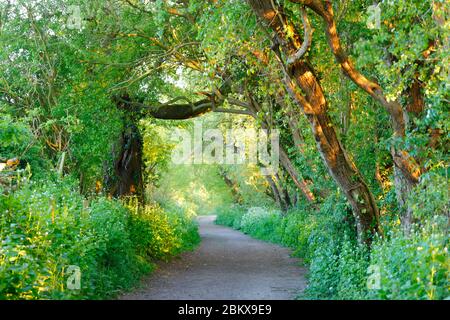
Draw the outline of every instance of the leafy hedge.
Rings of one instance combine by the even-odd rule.
[[[199,240],[197,227],[191,219],[184,218],[180,213],[170,213],[155,205],[144,208],[133,208],[116,201],[101,197],[89,202],[76,191],[76,181],[66,180],[42,183],[31,183],[10,195],[0,195],[0,288],[0,299],[42,299],[103,298],[112,297],[132,287],[142,275],[151,271],[153,259],[164,259],[196,245]],[[67,283],[69,266],[78,266],[81,272],[81,288],[77,290],[68,290]]]
[[[417,204],[414,211],[415,216],[427,218],[417,222],[414,228],[407,234],[399,228],[399,221],[385,222],[384,226],[386,230],[384,238],[376,238],[370,251],[357,243],[349,209],[346,204],[337,197],[330,197],[321,207],[320,211],[314,211],[308,208],[296,209],[283,216],[271,209],[261,208],[248,208],[235,206],[230,209],[223,208],[219,210],[216,223],[233,227],[257,238],[281,244],[293,249],[294,253],[309,265],[309,284],[301,298],[316,299],[445,299],[450,297],[449,291],[448,218],[441,209],[445,206],[445,196],[430,202],[425,193],[438,194],[436,190],[439,186],[436,181],[435,187],[416,195],[414,200]],[[373,277],[377,277],[376,286],[368,286]]]
[[[446,226],[447,222],[437,219],[424,226],[415,228],[408,236],[399,231],[393,231],[389,236],[389,241],[378,240],[374,245],[371,256],[371,263],[380,267],[381,271],[381,289],[375,292],[370,292],[369,297],[385,299],[450,299],[449,271],[450,261],[448,255],[448,230]]]

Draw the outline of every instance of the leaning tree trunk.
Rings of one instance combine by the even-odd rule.
[[[329,0],[290,0],[291,2],[302,4],[310,8],[322,18],[325,26],[325,31],[330,49],[346,75],[357,85],[385,108],[385,110],[389,113],[395,137],[404,138],[406,134],[406,121],[407,115],[398,101],[389,101],[379,84],[367,78],[356,69],[341,45],[333,10],[332,2]],[[407,198],[413,188],[419,181],[419,179],[423,172],[421,166],[413,156],[409,154],[407,150],[392,146],[391,153],[394,164],[394,181],[398,202],[400,209],[403,213],[403,224],[408,230],[411,223],[411,209],[407,205]],[[417,99],[413,104],[413,108],[421,108],[423,103],[420,99],[420,89],[416,84],[412,89],[413,97]],[[424,52],[424,57],[429,54],[428,50]]]
[[[243,204],[244,200],[240,192],[239,193],[239,188],[238,183],[231,180],[228,176],[226,171],[221,168],[219,168],[219,174],[223,179],[225,183],[228,187],[229,188],[234,200],[237,204]]]
[[[306,200],[310,203],[315,203],[315,197],[307,183],[296,169],[283,146],[280,146],[280,162],[282,166],[286,171],[291,178],[294,183],[299,189],[302,193]],[[265,114],[259,105],[251,95],[248,95],[249,106],[250,115],[255,119],[260,119],[260,115],[262,118],[261,125],[262,129],[269,130],[269,123],[267,119]],[[282,107],[285,105],[279,105]],[[301,153],[304,150],[300,150]],[[293,131],[293,135],[295,134]]]
[[[288,173],[294,182],[297,187],[302,191],[302,193],[309,203],[315,203],[315,197],[305,180],[298,174],[297,170],[287,154],[283,147],[280,146],[280,162],[283,167]]]
[[[277,186],[278,186],[278,190],[280,191],[280,195],[283,202],[283,212],[287,212],[287,211],[292,205],[288,190],[287,185],[284,180],[280,175],[278,171],[274,176],[274,180]]]
[[[287,209],[287,205],[284,201],[280,191],[272,176],[268,175],[265,176],[265,177],[272,191],[273,198],[279,207],[283,212],[286,212],[288,208]]]
[[[353,209],[359,241],[370,244],[373,234],[379,231],[379,212],[373,196],[364,180],[353,162],[349,159],[338,138],[327,111],[327,102],[320,84],[311,65],[302,59],[297,59],[285,69],[286,74],[285,81],[288,90],[294,100],[307,116],[321,156],[330,173],[347,198]],[[300,38],[293,25],[288,21],[281,5],[277,5],[277,9],[272,6],[276,3],[271,0],[248,0],[256,15],[275,32],[277,42],[287,57],[294,57],[301,44]],[[281,61],[281,56],[274,47],[275,51]]]

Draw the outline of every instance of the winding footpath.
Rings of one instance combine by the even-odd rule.
[[[149,277],[143,280],[141,288],[131,293],[123,295],[120,299],[181,300],[205,300],[270,299],[274,300],[285,299],[293,299],[304,290],[306,283],[305,277],[306,269],[300,267],[298,259],[292,258],[288,249],[272,244],[257,240],[232,229],[214,224],[215,216],[203,216],[198,218],[199,224],[199,229],[202,240],[201,244],[195,251],[185,253],[167,263],[160,263],[156,271]]]

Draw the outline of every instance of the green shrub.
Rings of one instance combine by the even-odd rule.
[[[218,224],[231,227],[237,230],[241,229],[241,220],[246,211],[245,207],[240,206],[240,205],[235,204],[229,207],[221,207],[217,209],[217,217],[215,222]]]
[[[281,241],[282,230],[278,227],[282,225],[281,224],[281,214],[275,211],[270,211],[265,208],[256,207],[252,207],[242,216],[241,223],[241,230],[245,233],[252,235],[256,238],[278,243]]]
[[[369,297],[379,299],[445,299],[450,297],[449,288],[449,270],[450,262],[448,256],[448,182],[441,167],[437,167],[423,175],[420,183],[410,195],[409,202],[414,222],[409,233],[402,230],[399,219],[394,223],[384,227],[388,230],[384,239],[379,239],[374,243],[371,253],[371,263],[379,268],[381,281],[379,290],[371,290]]]
[[[315,241],[320,241],[320,245],[317,245],[315,250],[309,254],[311,254],[309,273],[309,283],[304,295],[306,298],[315,299],[364,299],[366,296],[368,259],[367,250],[363,247],[344,237],[344,240],[337,240],[330,237],[316,238]]]
[[[317,239],[322,244],[313,251],[309,267],[308,285],[304,294],[306,298],[317,299],[329,299],[336,295],[338,283],[338,278],[339,260],[337,243],[328,237],[327,239]]]
[[[178,253],[176,250],[173,254],[178,254],[179,252],[184,251],[192,250],[200,243],[201,239],[198,230],[198,224],[193,218],[186,214],[185,210],[179,207],[172,206],[163,209],[169,216],[170,221],[174,227],[174,231],[177,238],[181,239],[181,247],[178,248]]]
[[[345,239],[340,248],[337,274],[339,278],[336,290],[336,296],[333,298],[349,300],[362,299],[367,298],[367,281],[369,262],[369,257],[367,247],[359,245],[347,239]]]
[[[426,188],[421,184],[417,187],[418,191],[411,198],[413,214],[416,221],[410,233],[406,233],[399,227],[400,219],[384,219],[385,237],[376,239],[370,251],[365,247],[357,243],[353,220],[348,205],[338,194],[330,196],[321,206],[320,211],[303,208],[294,209],[282,216],[272,210],[263,208],[251,208],[246,211],[243,207],[227,209],[223,208],[218,212],[217,223],[235,227],[256,238],[278,243],[293,249],[295,254],[309,264],[308,285],[301,297],[309,299],[444,299],[450,297],[449,290],[448,219],[445,213],[446,203],[446,195],[443,186],[443,178],[426,176],[429,181]],[[368,288],[369,266],[380,271],[380,288]]]
[[[36,140],[32,133],[31,129],[23,119],[19,120],[3,113],[0,107],[0,162],[5,161],[8,159],[16,158],[20,161],[19,168],[25,168],[28,163],[33,169],[33,177],[43,177],[47,173],[46,170],[50,168],[49,161],[42,156],[43,151],[39,141]],[[2,192],[2,186],[0,180],[0,192]]]
[[[408,236],[402,230],[392,231],[387,240],[379,239],[374,245],[371,254],[371,264],[380,267],[380,290],[371,290],[370,297],[377,299],[445,299],[450,297],[449,288],[449,268],[450,262],[448,256],[448,236],[446,224],[441,221],[435,221],[424,227],[415,227]]]
[[[0,299],[48,299],[101,298],[112,297],[134,285],[143,274],[149,272],[152,268],[151,260],[168,257],[194,245],[198,238],[196,226],[191,220],[169,214],[157,206],[147,208],[135,216],[118,201],[102,198],[98,198],[89,202],[78,193],[75,181],[67,178],[62,181],[39,183],[31,183],[10,195],[0,195],[0,237],[1,241],[0,254]],[[68,270],[69,266],[79,266],[81,273],[81,288],[77,290],[67,290]]]
[[[309,211],[296,209],[291,211],[284,217],[282,221],[283,225],[283,230],[282,243],[283,245],[293,249],[295,256],[302,258],[307,262],[308,256],[308,242],[310,235],[312,231],[316,227],[317,221],[317,215],[309,213]]]
[[[132,213],[131,217],[132,225],[131,235],[134,243],[140,256],[147,256],[156,259],[166,259],[183,251],[192,249],[199,243],[198,226],[193,220],[187,217],[181,212],[171,211],[167,211],[155,203],[146,205],[143,207],[131,208]]]

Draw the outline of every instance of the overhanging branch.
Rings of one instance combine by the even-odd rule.
[[[120,97],[115,99],[128,106],[137,106],[145,113],[157,119],[174,120],[183,120],[197,117],[209,112],[231,113],[232,114],[251,115],[251,111],[247,110],[248,104],[239,100],[227,97],[231,92],[231,88],[230,79],[227,79],[220,88],[211,93],[206,93],[207,98],[205,98],[195,102],[191,102],[188,97],[182,96],[173,99],[165,103],[155,106],[151,106],[141,102],[135,101],[128,97]],[[225,101],[228,101],[230,105],[236,105],[245,109],[239,109],[221,108]],[[179,101],[184,101],[187,103],[174,103]]]

